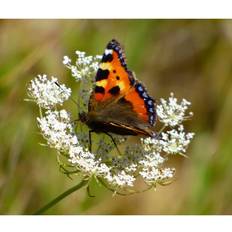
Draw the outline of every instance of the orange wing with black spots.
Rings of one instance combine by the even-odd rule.
[[[103,103],[113,101],[116,99],[124,99],[125,104],[129,104],[132,106],[132,110],[136,113],[137,117],[153,126],[156,117],[155,112],[154,105],[154,101],[148,94],[146,90],[141,83],[136,80],[131,71],[128,70],[125,60],[125,55],[120,45],[116,40],[111,40],[108,44],[106,48],[101,61],[96,75],[95,84],[95,88],[92,96],[90,101],[94,101],[99,105],[106,107]]]
[[[127,68],[125,60],[125,56],[123,51],[120,45],[116,40],[112,40],[107,46],[104,53],[96,75],[96,84],[94,92],[95,92],[95,101],[105,101],[113,97],[120,95],[125,95],[128,91],[133,85],[135,80],[131,72]]]

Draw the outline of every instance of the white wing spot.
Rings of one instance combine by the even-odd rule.
[[[105,53],[104,51],[105,55],[112,54],[113,52],[113,50],[111,49],[105,49]]]

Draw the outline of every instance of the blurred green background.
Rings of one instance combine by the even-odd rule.
[[[169,164],[175,166],[177,170],[177,180],[167,187],[158,186],[157,190],[131,196],[124,197],[118,196],[112,198],[112,193],[93,183],[92,190],[96,197],[90,199],[84,190],[74,193],[46,213],[51,214],[232,214],[232,132],[231,128],[232,114],[232,20],[227,20],[0,20],[0,27],[0,206],[0,214],[31,214],[43,205],[65,190],[77,183],[77,179],[71,180],[59,172],[54,150],[43,147],[38,143],[45,142],[40,135],[36,123],[38,109],[33,103],[25,102],[27,84],[35,75],[44,73],[58,77],[61,81],[72,87],[76,84],[62,63],[62,59],[64,55],[75,58],[75,50],[82,50],[91,55],[102,54],[107,42],[113,38],[118,39],[125,47],[128,65],[130,69],[135,71],[137,76],[147,87],[152,96],[158,99],[162,97],[168,97],[170,92],[174,92],[178,99],[184,97],[192,102],[193,120],[185,123],[187,130],[194,131],[196,135],[187,153],[190,159],[177,156],[171,158]],[[73,114],[76,108],[71,105]]]

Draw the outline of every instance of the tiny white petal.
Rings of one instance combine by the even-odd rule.
[[[66,65],[70,64],[71,63],[71,59],[67,56],[64,56],[63,59],[63,64]]]

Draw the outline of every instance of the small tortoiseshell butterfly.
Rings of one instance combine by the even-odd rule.
[[[107,134],[110,132],[121,135],[141,135],[154,137],[156,134],[153,127],[156,120],[156,114],[154,101],[148,94],[144,86],[138,81],[130,70],[128,70],[125,60],[125,55],[119,43],[113,39],[108,43],[99,66],[95,79],[95,87],[89,100],[88,113],[80,113],[80,120],[88,125],[91,129],[90,133],[93,132],[103,132]]]

